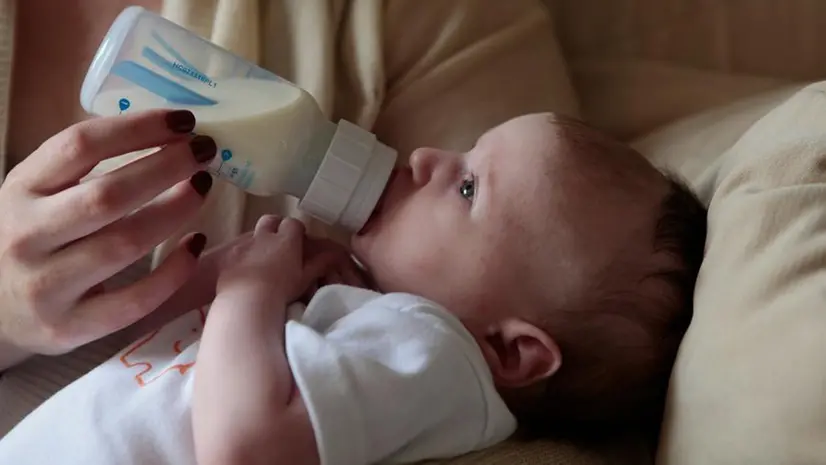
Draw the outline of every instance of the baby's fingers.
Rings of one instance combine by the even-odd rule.
[[[342,283],[350,286],[368,289],[370,288],[369,282],[366,278],[366,273],[357,267],[359,266],[349,260],[350,261],[338,270],[338,274],[340,277]]]
[[[303,223],[297,219],[291,218],[284,218],[277,227],[279,235],[283,235],[288,238],[293,239],[297,238],[302,240],[306,231]]]
[[[254,230],[254,235],[257,236],[268,233],[275,233],[278,231],[279,225],[282,221],[282,217],[274,215],[264,215],[257,220]]]
[[[305,289],[322,279],[329,276],[334,270],[337,262],[341,257],[334,253],[321,253],[305,260],[302,272],[302,285]]]

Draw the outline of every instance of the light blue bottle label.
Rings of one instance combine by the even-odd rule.
[[[129,81],[134,84],[165,99],[169,102],[175,104],[197,106],[209,106],[214,105],[218,102],[132,60],[126,60],[116,63],[113,67],[111,73]],[[172,59],[166,58],[154,49],[148,46],[143,47],[141,55],[149,62],[172,77],[194,83],[199,83],[212,88],[217,87],[217,82],[205,73],[201,71],[176,50],[156,32],[153,31],[152,36],[159,45]],[[121,112],[126,110],[122,107]]]
[[[225,148],[220,151],[220,156],[215,159],[210,166],[210,172],[218,177],[228,180],[234,184],[244,189],[249,188],[254,179],[254,170],[250,161],[241,162],[234,157],[234,155],[230,149]]]

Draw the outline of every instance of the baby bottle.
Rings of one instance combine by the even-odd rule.
[[[92,62],[82,86],[80,98],[82,106],[88,113],[104,116],[155,108],[189,109],[196,117],[196,133],[212,136],[218,146],[218,153],[208,170],[218,178],[226,180],[254,195],[269,196],[282,193],[298,197],[300,209],[328,224],[342,226],[354,232],[360,230],[371,214],[387,182],[397,156],[395,150],[377,141],[374,135],[345,120],[335,123],[326,119],[311,96],[301,88],[219,47],[172,22],[139,7],[129,7],[120,14],[110,28]]]

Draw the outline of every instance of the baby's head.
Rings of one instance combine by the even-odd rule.
[[[426,148],[414,151],[407,169],[397,170],[374,217],[352,243],[355,254],[367,268],[383,292],[410,292],[438,302],[460,318],[480,344],[500,391],[523,425],[567,429],[602,427],[659,413],[677,347],[691,319],[693,288],[703,255],[706,231],[706,209],[686,187],[660,173],[634,150],[578,122],[545,113],[518,117],[488,131],[468,153],[458,153]]]

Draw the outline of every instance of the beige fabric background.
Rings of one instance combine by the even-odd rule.
[[[555,13],[557,29],[561,45],[568,59],[575,88],[581,101],[583,114],[592,123],[623,137],[635,138],[684,116],[797,81],[812,81],[826,77],[826,58],[822,46],[826,41],[826,2],[815,0],[544,0]]]

